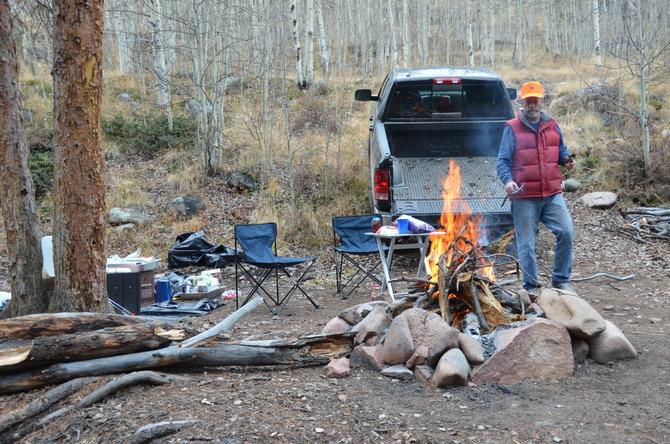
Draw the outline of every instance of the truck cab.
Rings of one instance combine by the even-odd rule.
[[[512,226],[510,206],[502,185],[496,175],[495,162],[506,121],[514,117],[511,100],[516,98],[516,90],[506,88],[501,78],[490,70],[483,68],[413,68],[393,70],[384,80],[376,96],[368,89],[357,90],[355,96],[358,101],[375,101],[370,118],[370,131],[368,145],[371,182],[371,203],[375,212],[392,217],[404,214],[413,216],[437,226],[443,205],[442,196],[443,179],[449,174],[450,159],[458,163],[461,171],[461,200],[466,203],[469,210],[482,216],[483,224],[488,230]]]

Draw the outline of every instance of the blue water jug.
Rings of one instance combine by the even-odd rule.
[[[165,278],[158,278],[155,283],[155,302],[160,304],[161,303],[169,303],[172,299],[173,293],[173,289],[172,284],[169,279]]]

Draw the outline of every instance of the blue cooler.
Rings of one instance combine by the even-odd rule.
[[[161,303],[167,303],[171,302],[173,294],[173,289],[172,284],[169,279],[165,278],[158,278],[155,283],[155,302],[160,304]]]

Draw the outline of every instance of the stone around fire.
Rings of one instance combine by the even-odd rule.
[[[589,356],[596,362],[600,364],[605,364],[611,361],[617,360],[632,359],[636,357],[637,353],[635,349],[618,327],[609,321],[605,320],[606,328],[602,333],[588,340],[589,352]]]
[[[444,352],[449,349],[458,348],[458,330],[451,327],[438,315],[419,308],[411,308],[402,313],[397,317],[406,317],[407,319],[415,348],[421,345],[425,345],[428,349],[427,363],[434,367],[437,363]]]
[[[398,364],[403,364],[411,357],[414,350],[414,345],[407,318],[402,316],[397,316],[391,323],[384,340],[383,351],[384,349],[384,362],[391,365]]]
[[[457,348],[452,348],[442,355],[437,365],[435,372],[432,377],[432,383],[438,387],[462,386],[467,385],[468,378],[470,371],[470,366],[465,356],[461,350]]]
[[[496,330],[492,335],[496,348],[495,353],[483,364],[473,370],[472,381],[476,384],[514,384],[529,381],[556,380],[573,374],[574,364],[570,336],[567,330],[559,323],[546,319],[536,318],[512,324],[510,328]]]
[[[564,326],[571,334],[579,338],[586,339],[593,337],[601,332],[605,329],[605,321],[602,317],[588,302],[576,296],[564,293],[560,293],[551,289],[543,289],[537,301],[538,305],[542,308],[547,318],[557,322]]]

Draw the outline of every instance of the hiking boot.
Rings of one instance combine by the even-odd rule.
[[[571,286],[568,282],[559,283],[555,282],[552,282],[552,288],[555,289],[562,291],[560,292],[570,293],[575,295],[577,294],[576,292]]]

